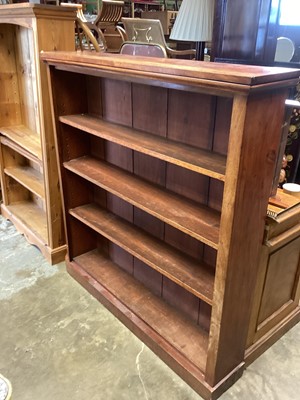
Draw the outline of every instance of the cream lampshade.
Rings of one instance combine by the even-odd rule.
[[[203,60],[204,56],[204,52],[205,42],[212,40],[213,21],[214,11],[214,0],[183,0],[170,35],[170,39],[174,40],[196,42],[196,60]]]

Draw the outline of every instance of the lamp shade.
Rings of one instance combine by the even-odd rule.
[[[170,35],[170,39],[183,41],[200,42],[212,41],[213,16],[214,12],[214,0],[183,0]]]

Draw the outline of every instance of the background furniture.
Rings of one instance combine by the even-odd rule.
[[[62,214],[60,189],[58,179],[58,171],[50,107],[49,90],[45,66],[39,61],[40,50],[74,50],[74,23],[76,16],[76,9],[52,6],[52,7],[28,3],[0,6],[0,30],[1,34],[0,49],[0,90],[1,94],[0,131],[0,171],[3,201],[1,208],[2,214],[13,222],[17,229],[25,235],[29,242],[37,246],[50,263],[56,263],[64,259],[66,248]]]
[[[300,60],[300,25],[294,26],[281,25],[279,16],[281,6],[285,7],[287,3],[282,1],[274,0],[254,0],[250,2],[246,0],[240,0],[237,7],[237,0],[215,0],[214,30],[212,48],[212,60],[231,61],[247,64],[268,65],[274,65],[274,61],[278,37],[287,37],[293,41],[296,49],[292,62],[288,65],[298,68]],[[281,66],[287,63],[280,63]]]
[[[167,54],[165,48],[158,44],[151,43],[145,44],[147,43],[132,42],[126,41],[121,45],[120,54],[129,55],[139,56],[154,57],[162,57],[166,58]]]
[[[299,318],[300,282],[299,278],[300,270],[300,199],[285,193],[279,188],[276,196],[270,199],[268,210],[268,217],[266,221],[264,240],[260,255],[259,268],[259,278],[256,283],[254,302],[249,327],[246,355],[248,362],[252,361],[275,341],[294,324],[294,320]]]
[[[131,18],[122,18],[126,34],[127,40],[148,43],[153,43],[158,44],[164,47],[169,57],[188,56],[195,56],[196,52],[194,49],[180,50],[173,49],[168,46],[166,42],[162,27],[160,20],[151,19]]]
[[[170,39],[191,42],[195,42],[196,52],[196,60],[204,60],[204,55],[207,42],[211,42],[212,38],[214,9],[214,0],[184,0],[181,6],[173,27],[170,37]]]
[[[217,397],[241,376],[247,360],[247,341],[253,345],[254,339],[249,333],[254,292],[260,279],[259,261],[262,247],[268,203],[281,140],[281,128],[285,112],[284,103],[289,87],[297,83],[299,71],[189,61],[160,59],[151,62],[145,57],[86,55],[51,52],[42,56],[49,66],[52,88],[64,199],[68,247],[67,268],[71,275],[107,307],[197,391],[206,399]],[[296,307],[287,327],[299,321],[299,306]],[[256,349],[266,347],[270,341],[256,344]],[[264,129],[266,115],[270,121],[269,129]],[[275,336],[283,333],[284,329],[278,329]],[[267,337],[274,337],[271,329]],[[259,352],[251,350],[253,357]]]
[[[173,26],[176,17],[178,13],[178,11],[169,10],[165,10],[163,11],[154,11],[156,12],[150,11],[145,11],[141,14],[141,18],[150,19],[156,19],[160,20],[162,27],[164,35],[170,35],[172,26]]]
[[[280,20],[280,14],[286,13],[288,5],[294,3],[293,5],[299,8],[299,2],[282,1],[274,0],[254,0],[250,2],[246,0],[240,0],[237,7],[237,0],[216,0],[215,5],[214,28],[211,52],[211,61],[231,62],[243,64],[266,65],[274,66],[274,65],[299,68],[300,64],[300,24],[296,25],[284,25]],[[275,60],[277,46],[279,37],[285,37],[292,41],[295,49],[292,59],[288,62],[283,60],[279,61]],[[296,179],[300,183],[300,168],[297,169],[298,162],[291,163],[290,182]],[[296,91],[291,91],[288,97],[293,100]],[[292,16],[298,10],[292,9]],[[299,158],[296,155],[295,160]],[[282,7],[283,13],[280,12]]]
[[[125,33],[122,27],[119,26],[118,23],[122,18],[124,5],[124,1],[114,0],[102,0],[101,6],[99,10],[98,14],[93,22],[89,22],[87,25],[91,30],[95,30],[96,36],[98,35],[101,39],[103,35],[105,39],[104,43],[105,51],[112,52],[119,52],[121,44],[125,39]]]
[[[86,50],[99,52],[103,51],[107,48],[106,41],[102,32],[97,30],[97,36],[92,32],[87,25],[87,21],[83,13],[83,9],[82,4],[72,3],[63,3],[62,1],[61,6],[66,7],[72,7],[77,10],[75,22],[75,37],[74,35],[75,43],[75,48],[82,51]]]

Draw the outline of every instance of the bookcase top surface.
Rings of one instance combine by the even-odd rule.
[[[300,69],[233,64],[202,62],[191,60],[156,58],[149,57],[127,56],[118,54],[77,52],[45,52],[40,55],[43,61],[60,68],[72,70],[80,68],[84,68],[86,74],[88,70],[98,70],[99,74],[107,72],[146,79],[156,79],[177,84],[207,86],[212,88],[244,93],[257,90],[268,90],[280,87],[287,87],[296,85],[300,75]]]
[[[42,17],[50,18],[53,17],[63,19],[70,18],[75,19],[77,10],[77,8],[73,7],[67,7],[50,5],[33,3],[18,3],[14,4],[10,4],[0,5],[0,23],[16,23],[15,19],[19,19],[27,17],[31,17],[35,18]]]

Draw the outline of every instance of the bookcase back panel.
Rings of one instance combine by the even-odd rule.
[[[136,84],[132,84],[133,116],[133,128],[151,133],[160,136],[167,137],[167,125],[168,121],[167,119],[168,115],[167,111],[168,103],[168,90],[164,88]]]
[[[136,207],[133,208],[134,215],[134,219],[133,219],[135,226],[137,226],[153,236],[161,240],[163,240],[165,235],[166,226],[167,226],[164,222]]]
[[[90,112],[92,114],[98,114],[102,115],[101,96],[101,91],[99,90],[100,78],[86,77],[85,75],[72,72],[68,72],[61,70],[55,71],[55,84],[53,87],[53,96],[55,99],[54,107],[58,115],[64,115]],[[87,96],[87,88],[89,89],[93,86],[93,90]]]
[[[199,148],[211,150],[213,141],[214,119],[216,98],[214,96],[189,92],[185,92],[174,90],[169,90],[168,124],[168,138],[174,140],[192,145]]]
[[[208,192],[209,178],[203,175],[197,174],[196,172],[181,168],[179,166],[168,164],[167,167],[166,188],[180,195],[182,195],[191,200],[193,200],[201,204],[207,204],[208,200]]]
[[[15,32],[15,26],[8,24],[0,24],[0,54],[1,76],[0,106],[0,126],[9,126],[22,123],[21,107],[20,100],[19,85],[15,52],[16,43]]]
[[[102,111],[104,120],[128,126],[132,126],[132,104],[131,83],[127,82],[122,82],[114,80],[109,79],[105,79],[97,78],[101,79],[102,91],[101,89],[102,102],[103,106]]]
[[[140,260],[134,258],[134,276],[138,281],[142,283],[148,288],[152,291],[151,292],[160,297],[162,296],[163,278],[162,274],[151,268],[150,268],[144,263]]]
[[[173,282],[169,279],[163,276],[162,297],[163,299],[176,308],[183,312],[188,316],[196,323],[198,322],[199,318],[199,312],[200,300],[195,296]]]

